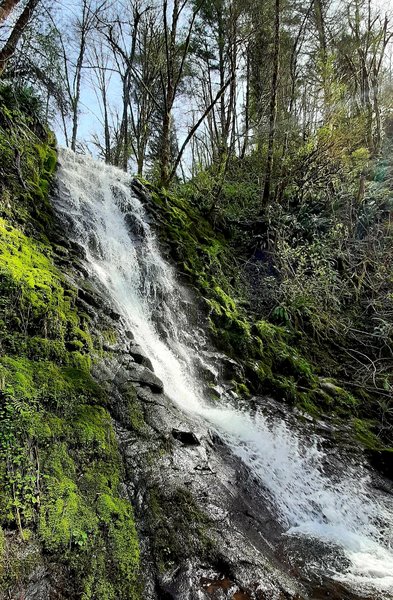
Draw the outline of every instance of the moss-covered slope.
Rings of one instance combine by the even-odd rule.
[[[352,422],[354,435],[364,445],[375,450],[384,447],[372,430],[373,423],[367,419],[367,411],[359,398],[335,384],[333,380],[326,379],[324,371],[305,357],[298,349],[300,345],[295,331],[263,320],[255,321],[247,307],[247,291],[234,250],[224,237],[217,233],[209,222],[181,195],[158,190],[145,181],[140,181],[149,193],[151,211],[155,216],[158,226],[158,232],[162,242],[169,245],[171,255],[186,280],[193,285],[202,297],[206,308],[211,335],[215,345],[240,362],[244,366],[245,379],[238,382],[238,389],[243,393],[271,394],[317,417],[328,415],[337,421]],[[134,189],[140,189],[138,182]]]
[[[51,585],[60,587],[63,597],[106,600],[139,598],[139,550],[132,508],[129,502],[121,497],[122,466],[105,396],[89,374],[94,349],[87,315],[79,313],[75,303],[77,291],[71,287],[54,263],[52,246],[45,234],[52,228],[52,215],[48,194],[56,163],[56,152],[53,136],[32,117],[20,111],[3,90],[0,94],[0,150],[2,158],[0,192],[0,530],[0,597],[10,597],[20,589],[24,589],[36,570],[50,565]]]

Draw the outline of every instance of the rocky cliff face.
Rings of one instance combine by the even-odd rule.
[[[303,587],[286,573],[288,567],[280,564],[271,549],[272,539],[278,539],[281,533],[246,467],[229,450],[217,434],[209,430],[204,421],[189,417],[165,394],[163,383],[154,372],[150,359],[136,342],[127,324],[108,302],[105,291],[97,279],[84,269],[84,248],[70,242],[64,232],[64,223],[58,222],[53,238],[57,246],[57,262],[66,273],[73,288],[77,290],[76,304],[79,310],[89,315],[89,331],[102,350],[93,357],[92,375],[105,395],[123,463],[122,496],[128,499],[133,507],[141,554],[140,584],[142,598],[276,598],[292,597]],[[143,195],[143,201],[147,203],[148,197]]]

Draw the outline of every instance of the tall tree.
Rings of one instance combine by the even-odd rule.
[[[380,103],[380,92],[385,53],[389,43],[393,36],[388,17],[372,5],[371,0],[354,0],[346,4],[344,17],[338,27],[335,42],[337,57],[338,76],[345,77],[345,84],[353,105],[365,117],[365,141],[371,153],[375,155],[379,153],[381,146],[382,133]]]
[[[280,60],[281,20],[281,11],[280,0],[275,0],[275,17],[274,38],[273,67],[270,96],[269,119],[269,131],[267,157],[266,166],[265,181],[263,190],[262,201],[263,206],[266,206],[270,198],[271,190],[271,183],[273,167],[275,140],[277,113],[277,102]]]
[[[70,98],[72,110],[72,122],[71,145],[71,149],[75,151],[77,142],[80,99],[81,95],[81,81],[89,35],[96,23],[96,17],[106,4],[106,0],[98,4],[91,0],[82,0],[81,13],[77,18],[75,24],[75,30],[77,46],[77,56],[72,80],[69,84]]]
[[[196,23],[195,39],[193,43],[194,48],[195,72],[201,74],[197,78],[197,86],[193,85],[192,93],[193,97],[200,96],[201,109],[204,110],[210,105],[218,90],[222,89],[226,82],[230,79],[230,83],[206,119],[207,133],[205,141],[211,148],[212,159],[217,165],[217,171],[221,171],[221,165],[226,162],[231,154],[235,152],[236,137],[239,133],[241,126],[237,123],[238,111],[238,75],[243,48],[242,32],[240,24],[242,10],[240,4],[234,0],[214,0],[214,2],[203,2]]]
[[[162,12],[164,27],[164,44],[165,60],[160,71],[160,78],[162,94],[162,118],[159,145],[159,158],[160,182],[163,187],[168,187],[170,180],[172,158],[171,153],[173,134],[173,108],[178,95],[179,89],[184,77],[187,59],[189,55],[191,38],[196,17],[200,9],[199,5],[193,8],[184,36],[181,31],[181,18],[189,4],[188,1],[174,0],[173,5],[170,10],[167,0],[163,0]]]
[[[128,164],[132,148],[132,142],[130,128],[130,113],[131,91],[134,80],[135,72],[135,62],[140,23],[143,16],[147,9],[143,8],[143,4],[137,0],[129,5],[126,15],[122,14],[115,14],[114,18],[105,24],[101,29],[111,48],[115,61],[117,73],[121,80],[122,96],[122,112],[120,129],[115,151],[112,160],[114,164],[121,167],[124,171],[128,171]]]
[[[93,142],[99,150],[101,156],[107,164],[112,164],[112,149],[110,125],[109,88],[112,73],[109,66],[110,60],[109,53],[106,49],[101,39],[92,44],[89,53],[89,65],[93,70],[94,74],[93,87],[100,106],[103,121],[104,139],[104,145],[101,144],[99,136],[94,136]]]

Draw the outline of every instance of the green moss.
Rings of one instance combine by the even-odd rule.
[[[73,303],[74,298],[70,294],[68,289],[65,294],[64,284],[60,275],[53,265],[48,247],[31,239],[15,228],[8,224],[4,219],[0,219],[0,288],[8,301],[3,304],[2,311],[7,320],[11,321],[13,328],[25,334],[34,334],[37,330],[44,331],[47,337],[64,337],[68,328],[73,330],[78,327],[79,321]]]
[[[68,454],[66,444],[62,444],[52,450],[48,459],[46,471],[45,500],[41,503],[38,528],[38,533],[47,551],[67,553],[74,546],[84,547],[91,537],[97,534],[97,523],[94,510],[80,493],[77,485],[74,480],[76,473],[76,465]]]
[[[57,159],[53,137],[47,132],[36,133],[29,128],[29,120],[19,113],[0,107],[0,148],[5,179],[0,183],[0,492],[0,527],[8,529],[25,544],[30,536],[37,545],[37,557],[44,551],[52,562],[60,561],[69,571],[77,597],[129,600],[140,597],[139,576],[139,549],[131,504],[120,495],[122,475],[121,462],[105,394],[93,380],[90,374],[94,345],[89,329],[88,317],[78,312],[75,304],[76,294],[54,263],[52,247],[44,232],[50,232],[52,217],[48,194]],[[29,571],[20,566],[19,558],[11,554],[7,566],[8,576],[0,580],[3,589],[10,590],[15,581],[24,581]],[[21,156],[21,168],[19,174],[15,168],[15,152]]]
[[[52,222],[52,212],[48,197],[48,192],[56,166],[57,158],[55,147],[55,138],[53,134],[43,129],[37,122],[34,115],[26,115],[12,102],[6,107],[0,100],[0,149],[2,160],[3,183],[0,187],[0,215],[10,219],[13,224],[23,224],[25,228],[30,230],[34,227],[41,236]],[[15,168],[15,155],[20,158],[20,169]],[[17,203],[12,201],[15,196],[19,199]]]
[[[235,380],[231,381],[232,384],[235,392],[238,396],[242,397],[246,397],[251,395],[249,389],[245,383],[239,382]]]
[[[82,405],[77,407],[73,415],[73,421],[71,427],[73,435],[75,435],[75,443],[81,445],[82,447],[97,448],[103,451],[115,444],[114,435],[109,414],[104,408],[97,406]]]
[[[116,344],[117,340],[117,334],[115,330],[111,329],[105,329],[101,331],[101,333],[102,337],[105,342],[112,345]]]
[[[111,559],[116,567],[118,580],[122,585],[124,589],[123,597],[128,598],[136,597],[136,593],[128,594],[127,590],[132,590],[137,582],[139,574],[139,548],[137,535],[135,527],[132,509],[129,502],[114,496],[108,493],[100,495],[97,501],[97,511],[99,519],[106,529],[107,533],[108,542],[111,548]]]
[[[144,415],[141,404],[137,396],[136,389],[132,383],[128,383],[122,387],[122,396],[125,406],[124,414],[122,416],[127,427],[131,428],[135,431],[142,433],[145,427]]]
[[[298,409],[305,412],[309,414],[313,417],[317,419],[321,416],[321,411],[311,398],[309,394],[303,392],[297,395],[297,400],[296,405]]]
[[[383,450],[384,446],[381,441],[374,432],[376,424],[374,421],[366,420],[364,419],[354,418],[353,423],[357,439],[359,440],[362,445],[371,450],[377,450],[375,451]]]
[[[40,401],[43,406],[55,407],[65,412],[73,410],[75,405],[82,400],[97,399],[102,397],[100,389],[92,379],[88,371],[72,366],[62,367],[50,361],[35,361],[22,357],[2,356],[0,362],[4,392],[16,399],[27,401],[31,404],[32,401]]]
[[[205,514],[201,512],[191,494],[186,488],[178,488],[169,495],[159,488],[152,488],[149,493],[149,516],[150,526],[153,536],[154,556],[160,571],[164,572],[173,568],[187,557],[198,556],[207,560],[213,556],[215,552],[214,544],[208,535],[209,520]]]

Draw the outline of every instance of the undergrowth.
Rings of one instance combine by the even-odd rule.
[[[243,364],[245,376],[243,381],[236,382],[236,388],[243,393],[272,394],[316,418],[328,416],[339,422],[353,422],[353,435],[364,445],[377,451],[385,446],[373,432],[375,422],[368,417],[367,403],[332,380],[326,381],[326,373],[300,350],[306,346],[300,332],[290,325],[278,325],[263,319],[256,320],[248,308],[248,293],[247,284],[232,246],[223,235],[214,230],[210,222],[180,194],[159,191],[145,181],[141,181],[149,192],[152,202],[152,209],[156,217],[160,238],[165,244],[169,244],[172,257],[176,262],[187,282],[194,286],[205,302],[211,336],[215,345]]]

